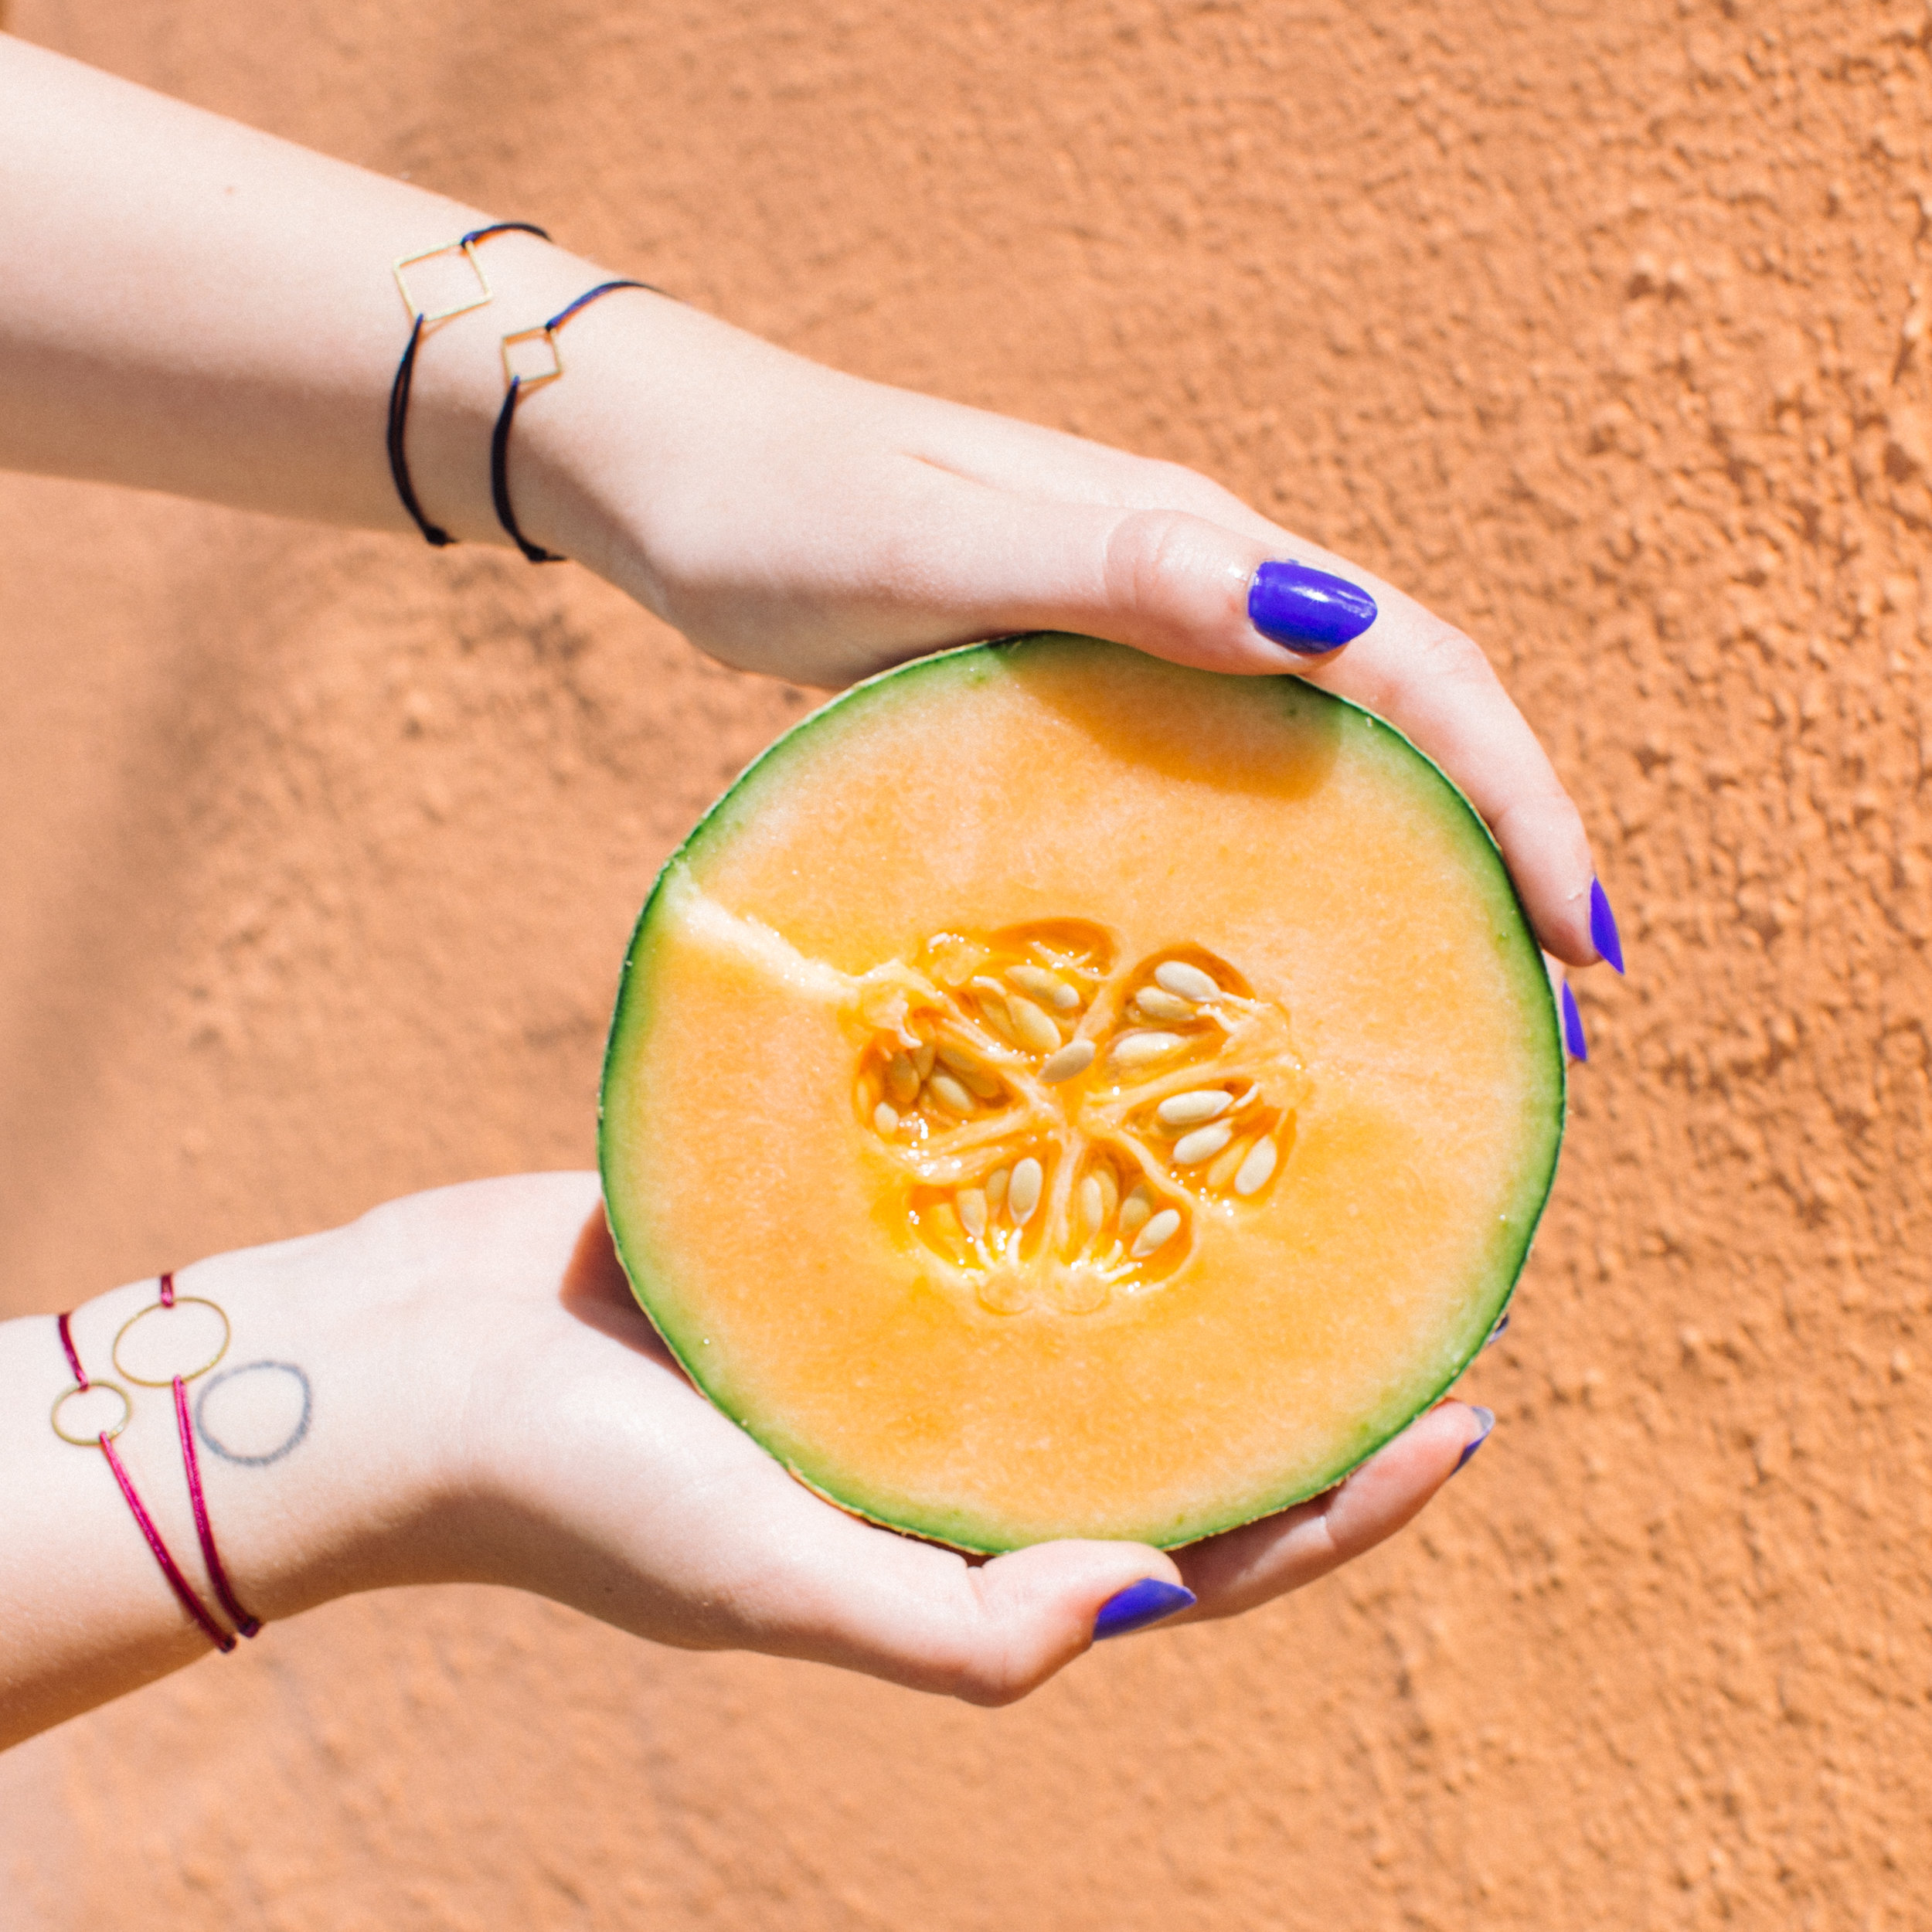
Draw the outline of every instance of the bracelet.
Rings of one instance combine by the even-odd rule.
[[[190,1498],[202,1556],[218,1597],[242,1637],[253,1638],[262,1624],[241,1607],[217,1550],[207,1512],[189,1414],[185,1384],[212,1370],[226,1354],[232,1331],[226,1312],[205,1297],[176,1295],[172,1271],[159,1277],[158,1301],[136,1311],[117,1331],[111,1354],[115,1369],[128,1383],[148,1387],[171,1386]],[[182,1607],[216,1649],[226,1654],[236,1648],[236,1637],[223,1628],[176,1563],[112,1444],[132,1419],[133,1401],[121,1383],[87,1378],[72,1338],[70,1312],[57,1317],[59,1338],[75,1380],[55,1401],[50,1418],[54,1431],[63,1440],[79,1447],[99,1446],[148,1546]],[[209,1308],[221,1321],[223,1333],[219,1346],[208,1359],[189,1372],[159,1379],[134,1374],[121,1360],[121,1344],[136,1325],[156,1312],[187,1304]],[[120,1399],[123,1413],[114,1426],[89,1436],[72,1433],[62,1425],[61,1411],[74,1395],[106,1389]]]
[[[389,406],[387,449],[393,480],[405,509],[429,544],[440,548],[457,541],[450,533],[429,521],[422,509],[409,476],[405,447],[406,417],[417,355],[425,331],[454,317],[488,304],[494,296],[474,245],[483,240],[505,232],[526,232],[549,241],[548,231],[527,222],[501,222],[472,230],[454,242],[395,260],[392,268],[405,307],[412,317],[411,332],[393,383]],[[419,263],[460,251],[476,276],[479,291],[474,296],[432,314],[418,307],[409,289],[406,270]]]
[[[565,558],[531,543],[521,532],[511,508],[507,480],[507,461],[510,433],[518,402],[522,393],[556,380],[565,372],[556,334],[575,315],[605,294],[622,289],[638,289],[662,295],[666,291],[636,280],[617,279],[600,284],[576,298],[543,325],[504,336],[502,346],[508,389],[492,434],[491,486],[499,522],[531,563],[565,561]],[[528,379],[519,375],[511,367],[512,346],[541,338],[547,344],[553,366]]]

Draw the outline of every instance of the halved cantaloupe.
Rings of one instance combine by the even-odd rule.
[[[1090,640],[1049,635],[927,658],[847,692],[781,740],[741,777],[665,868],[635,930],[606,1057],[600,1148],[611,1228],[640,1301],[699,1388],[813,1488],[869,1518],[973,1550],[1076,1535],[1182,1544],[1281,1508],[1329,1486],[1444,1390],[1486,1338],[1512,1293],[1553,1178],[1564,1116],[1565,1063],[1549,980],[1493,842],[1457,789],[1395,730],[1298,679],[1217,677]]]

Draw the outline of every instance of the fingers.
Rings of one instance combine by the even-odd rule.
[[[850,1534],[866,1545],[843,1552],[842,1567],[815,1591],[815,1612],[798,1627],[805,1646],[794,1651],[981,1706],[1004,1706],[1027,1694],[1090,1647],[1103,1608],[1126,1594],[1129,1611],[1147,1594],[1183,1603],[1175,1562],[1159,1551],[1131,1543],[1064,1541],[1035,1546],[978,1564],[852,1523]],[[795,1577],[782,1585],[788,1597],[802,1587]],[[1166,1589],[1144,1590],[1150,1581]]]
[[[1591,896],[1595,871],[1583,824],[1537,737],[1501,685],[1485,655],[1473,641],[1387,586],[1376,587],[1381,612],[1376,624],[1351,646],[1305,672],[1311,682],[1367,707],[1393,723],[1457,783],[1492,830],[1542,947],[1570,964],[1590,965],[1602,957],[1591,927]]]
[[[1189,1620],[1233,1615],[1304,1586],[1379,1543],[1413,1519],[1450,1478],[1487,1430],[1484,1416],[1463,1403],[1451,1401],[1430,1410],[1374,1455],[1335,1489],[1297,1508],[1178,1553],[1183,1580],[1200,1600]]]

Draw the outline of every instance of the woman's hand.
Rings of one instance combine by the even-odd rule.
[[[726,662],[808,682],[837,685],[923,650],[1043,627],[1093,632],[1186,663],[1247,674],[1294,670],[1389,717],[1461,784],[1494,830],[1544,947],[1575,965],[1616,947],[1580,820],[1535,739],[1473,641],[1383,582],[1271,523],[1216,485],[1182,468],[825,369],[662,297],[625,290],[597,301],[566,325],[567,374],[527,394],[517,414],[506,473],[516,517],[535,543],[589,563]],[[410,324],[389,269],[396,258],[444,250],[413,272],[425,304],[470,300],[478,284],[447,244],[490,217],[420,190],[326,159],[0,36],[0,226],[13,244],[0,289],[0,464],[127,481],[281,512],[408,531],[386,461],[385,403]],[[495,298],[434,327],[418,356],[405,443],[416,490],[433,519],[464,540],[505,543],[489,487],[492,430],[504,396],[501,338],[539,325],[612,272],[515,233],[481,244]],[[1266,565],[1309,567],[1372,597],[1374,622],[1333,655],[1306,656],[1250,621],[1257,574]],[[1305,643],[1306,599],[1267,597],[1265,629]]]
[[[1450,773],[1492,825],[1545,948],[1574,965],[1600,957],[1591,916],[1592,859],[1581,821],[1541,747],[1475,641],[1387,583],[1274,524],[1202,475],[1033,425],[856,379],[803,360],[707,316],[651,295],[612,297],[571,323],[571,379],[534,395],[517,420],[518,504],[540,543],[584,560],[726,663],[823,685],[840,685],[902,659],[972,639],[1050,628],[1100,635],[1182,663],[1243,675],[1296,672],[1389,718]],[[1259,571],[1285,563],[1323,573],[1343,593],[1366,591],[1374,619],[1340,650],[1291,648],[1258,628],[1250,609]],[[1277,597],[1260,613],[1275,630],[1297,618]]]
[[[461,1460],[480,1580],[510,1583],[551,1597],[651,1640],[694,1648],[747,1648],[824,1662],[981,1704],[1005,1703],[1029,1692],[1088,1648],[1102,1605],[1142,1579],[1184,1585],[1199,1598],[1189,1618],[1230,1615],[1301,1586],[1376,1543],[1410,1519],[1453,1471],[1482,1421],[1460,1403],[1438,1407],[1330,1494],[1298,1509],[1176,1553],[1117,1541],[1048,1543],[981,1563],[859,1521],[808,1491],[691,1386],[637,1306],[611,1247],[592,1176],[556,1175],[453,1189],[382,1209],[367,1226],[438,1224],[486,1270],[502,1239],[542,1224],[555,1246],[556,1270],[452,1283],[452,1301],[488,1352],[468,1366]]]
[[[1326,1498],[1172,1556],[1125,1542],[1057,1542],[979,1563],[861,1522],[811,1494],[690,1386],[634,1304],[611,1248],[594,1175],[562,1173],[481,1182],[400,1200],[327,1235],[214,1258],[179,1274],[179,1293],[218,1302],[233,1324],[226,1381],[192,1383],[209,1512],[240,1603],[271,1624],[335,1596],[393,1585],[466,1580],[535,1590],[651,1641],[694,1649],[747,1648],[831,1664],[984,1704],[1012,1701],[1088,1648],[1103,1605],[1147,1579],[1196,1592],[1193,1618],[1233,1614],[1306,1583],[1400,1528],[1450,1475],[1481,1420],[1459,1403],[1440,1406]],[[206,1655],[208,1647],[171,1596],[97,1453],[54,1438],[47,1407],[70,1379],[49,1319],[0,1325],[0,1532],[11,1555],[0,1576],[0,1745]],[[175,1557],[209,1601],[166,1390],[136,1392],[135,1419],[117,1446]],[[90,1375],[104,1377],[120,1325],[155,1298],[151,1281],[112,1291],[77,1311],[73,1332]]]

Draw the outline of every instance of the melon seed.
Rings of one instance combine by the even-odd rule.
[[[1008,969],[1008,978],[1028,993],[1045,1001],[1059,1012],[1070,1012],[1079,1005],[1079,995],[1073,987],[1041,968],[1021,963]]]
[[[1168,1208],[1155,1215],[1146,1224],[1134,1242],[1130,1253],[1134,1260],[1144,1260],[1155,1253],[1179,1230],[1181,1217],[1177,1209]]]
[[[1268,1180],[1274,1169],[1277,1156],[1277,1144],[1272,1138],[1265,1137],[1257,1141],[1243,1162],[1234,1179],[1236,1193],[1244,1197],[1253,1194]]]
[[[881,1100],[874,1109],[872,1118],[876,1130],[883,1136],[889,1137],[896,1134],[900,1124],[900,1114],[889,1103]]]
[[[1170,960],[1155,969],[1155,981],[1168,992],[1194,1001],[1209,1000],[1218,997],[1222,990],[1211,976],[1200,968],[1182,961]]]
[[[1090,1174],[1081,1183],[1079,1196],[1082,1219],[1085,1230],[1090,1237],[1099,1233],[1105,1221],[1105,1199],[1097,1174]]]
[[[1033,1052],[1053,1053],[1060,1046],[1060,1030],[1041,1007],[1022,996],[1015,995],[1007,1002],[1007,1012],[1019,1044]]]
[[[988,1213],[986,1196],[980,1189],[970,1189],[961,1191],[957,1198],[957,1211],[959,1221],[976,1242],[984,1236],[988,1224]]]
[[[1115,1043],[1113,1051],[1114,1059],[1123,1066],[1146,1065],[1173,1052],[1183,1043],[1180,1036],[1167,1032],[1139,1032],[1125,1035]]]
[[[965,1088],[949,1073],[935,1073],[928,1083],[927,1090],[938,1105],[947,1111],[963,1117],[973,1111],[973,1100]]]
[[[1110,1165],[1102,1164],[1095,1169],[1091,1178],[1099,1182],[1101,1192],[1102,1207],[1100,1225],[1104,1226],[1111,1217],[1119,1202],[1120,1191],[1115,1173]]]
[[[1156,1110],[1158,1120],[1165,1125],[1178,1128],[1192,1126],[1215,1119],[1228,1108],[1231,1097],[1223,1090],[1202,1089],[1172,1095],[1161,1102]]]
[[[1131,1239],[1148,1219],[1153,1211],[1151,1193],[1143,1181],[1136,1185],[1120,1209],[1119,1226],[1122,1237]]]
[[[1226,1147],[1233,1137],[1233,1125],[1223,1120],[1198,1128],[1182,1138],[1175,1145],[1173,1158],[1181,1166],[1195,1166],[1213,1158]]]
[[[1043,1182],[1043,1172],[1039,1160],[1030,1156],[1021,1160],[1013,1168],[1008,1193],[1008,1208],[1016,1226],[1025,1226],[1039,1203]]]
[[[998,1098],[1002,1092],[999,1083],[984,1066],[963,1050],[951,1045],[940,1047],[937,1057],[964,1087],[984,1100]]]
[[[920,1080],[922,1083],[930,1076],[935,1060],[936,1051],[934,1043],[923,1041],[913,1056],[913,1065]]]
[[[1003,1166],[994,1171],[986,1182],[986,1193],[992,1208],[996,1212],[1005,1201],[1009,1177],[1009,1170]]]
[[[1205,1178],[1207,1186],[1216,1189],[1224,1186],[1233,1179],[1253,1144],[1244,1141],[1236,1142],[1217,1158],[1209,1169]]]
[[[1157,1021],[1182,1021],[1194,1017],[1195,1009],[1192,1002],[1155,988],[1144,988],[1136,995],[1133,1005],[1144,1017]]]
[[[1042,1079],[1049,1084],[1061,1083],[1085,1072],[1095,1057],[1095,1046],[1090,1040],[1077,1039],[1053,1054],[1044,1063],[1040,1070]]]
[[[903,1051],[893,1054],[886,1069],[885,1083],[889,1097],[896,1107],[902,1108],[910,1106],[916,1098],[921,1080],[911,1059]]]

